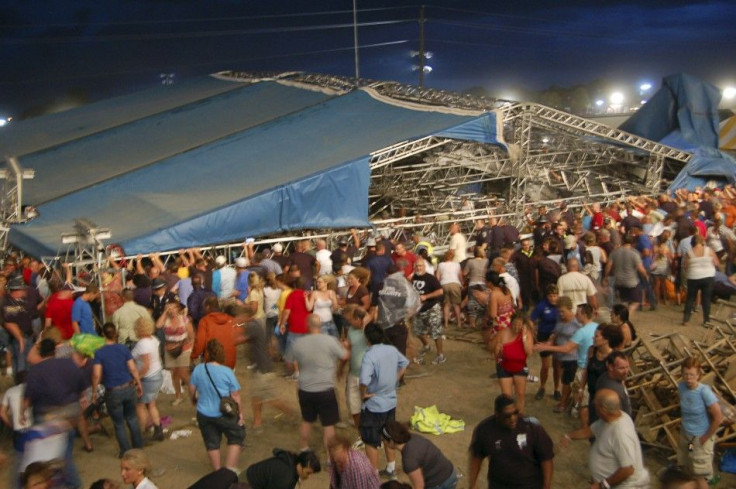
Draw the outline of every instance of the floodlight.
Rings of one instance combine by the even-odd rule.
[[[734,87],[727,87],[723,89],[723,98],[730,100],[736,97],[736,88]]]
[[[619,92],[614,92],[610,95],[609,99],[612,105],[621,105],[624,101],[624,97],[623,93]]]

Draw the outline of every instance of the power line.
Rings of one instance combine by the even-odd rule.
[[[215,60],[201,63],[179,64],[174,67],[137,69],[135,70],[123,70],[85,75],[79,75],[64,77],[55,76],[45,78],[27,79],[20,81],[0,81],[0,86],[7,85],[20,85],[32,83],[45,83],[55,81],[69,81],[87,79],[103,78],[144,73],[154,73],[159,74],[163,71],[175,71],[180,69],[201,67],[205,66],[238,63],[284,58],[309,56],[339,52],[352,51],[354,46],[290,53],[285,54],[223,60]],[[358,49],[368,49],[416,42],[416,39],[404,39],[400,40],[378,43],[360,45]]]
[[[332,11],[306,12],[298,13],[267,14],[250,16],[218,17],[200,17],[180,19],[154,20],[121,21],[113,22],[91,22],[82,24],[85,26],[108,26],[131,25],[148,25],[185,23],[204,22],[215,22],[245,20],[254,20],[288,18],[297,18],[333,15],[352,14],[353,10],[334,10]],[[26,24],[0,24],[0,27],[7,28],[42,27],[79,27],[80,23],[28,23]],[[404,10],[412,8],[417,8],[420,6],[405,6],[381,7],[362,9],[358,9],[358,13],[365,13],[394,10]]]
[[[131,34],[92,36],[72,36],[50,37],[32,39],[12,38],[3,40],[7,43],[19,45],[32,44],[67,43],[98,42],[134,41],[153,40],[192,39],[235,36],[255,34],[264,34],[294,32],[303,32],[325,30],[334,30],[354,27],[353,23],[332,24],[309,26],[301,26],[274,28],[240,29],[236,30],[216,31],[195,31],[180,33]],[[369,27],[418,22],[416,19],[400,19],[396,20],[379,21],[359,23],[358,27]]]
[[[525,27],[521,27],[491,24],[483,24],[455,21],[445,21],[429,20],[430,23],[435,24],[475,29],[526,34],[552,35],[559,36],[576,37],[592,39],[605,39],[614,40],[615,38],[606,37],[598,34],[590,34],[560,30]]]

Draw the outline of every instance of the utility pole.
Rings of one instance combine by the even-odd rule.
[[[357,12],[357,0],[353,0],[353,14],[354,36],[354,50],[355,68],[355,72],[356,86],[359,86],[359,81],[360,77],[359,70],[359,63],[358,40],[358,35]]]
[[[420,9],[419,24],[420,30],[419,63],[419,82],[418,84],[420,88],[423,88],[424,78],[425,56],[425,39],[424,30],[425,18],[424,16],[425,6],[421,4]]]

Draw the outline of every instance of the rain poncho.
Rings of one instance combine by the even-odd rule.
[[[412,285],[405,277],[401,270],[386,277],[383,287],[379,292],[378,305],[378,321],[382,326],[386,327],[394,325],[408,317],[413,315],[421,308],[421,303],[419,295]]]

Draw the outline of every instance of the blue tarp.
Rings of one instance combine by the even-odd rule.
[[[664,77],[660,90],[635,114],[621,125],[620,129],[667,145],[693,153],[693,157],[681,171],[670,186],[670,192],[683,187],[692,190],[712,180],[722,183],[736,183],[736,159],[718,149],[719,120],[718,109],[721,96],[718,88],[685,74]]]
[[[40,216],[31,222],[11,227],[10,243],[35,255],[55,255],[61,246],[61,234],[73,231],[74,218],[85,218],[113,232],[111,241],[122,245],[126,253],[133,254],[234,241],[245,237],[312,228],[343,228],[368,225],[369,154],[394,144],[434,134],[500,145],[495,114],[454,113],[448,110],[387,103],[360,89],[343,94],[315,90],[274,81],[245,84],[210,77],[170,92],[168,86],[13,125],[0,135],[0,150],[17,157],[23,167],[36,170],[36,177],[24,186],[24,204],[37,205]]]

